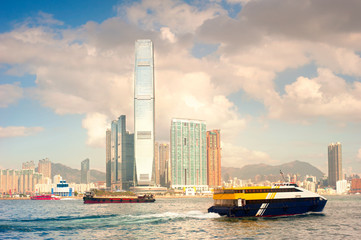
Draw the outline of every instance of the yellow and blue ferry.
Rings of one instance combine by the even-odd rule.
[[[212,212],[217,213],[222,216],[234,217],[238,218],[243,217],[269,217],[302,214],[310,212],[321,212],[326,205],[327,199],[322,196],[299,187],[295,184],[291,183],[278,183],[271,186],[242,187],[238,188],[221,188],[215,189],[213,197],[214,201],[214,205],[208,209],[208,212]]]

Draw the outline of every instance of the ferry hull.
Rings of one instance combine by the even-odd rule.
[[[233,206],[235,207],[213,206],[208,209],[208,212],[212,212],[217,213],[222,216],[234,217],[238,218],[247,217],[269,217],[282,216],[295,215],[302,214],[310,212],[321,212],[325,206],[327,201],[326,199],[315,199],[307,200],[301,198],[297,199],[293,199],[289,201],[271,203],[253,204],[248,204],[242,207]]]
[[[97,198],[91,197],[85,197],[83,198],[84,204],[94,204],[113,203],[148,203],[155,202],[155,199],[153,198],[107,198],[95,197]]]
[[[53,196],[49,195],[41,195],[39,196],[33,196],[29,198],[32,200],[60,200],[60,198],[58,197]]]

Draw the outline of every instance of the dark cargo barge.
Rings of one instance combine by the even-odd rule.
[[[153,195],[133,196],[119,196],[121,197],[113,196],[96,196],[95,197],[93,193],[87,193],[83,198],[84,204],[90,204],[109,203],[148,203],[155,202]]]

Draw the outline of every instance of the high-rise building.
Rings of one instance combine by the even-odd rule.
[[[334,187],[336,187],[336,182],[340,180],[343,180],[342,169],[342,154],[341,143],[337,142],[338,143],[331,143],[328,147],[328,182],[329,186]]]
[[[107,142],[107,147],[111,146],[110,147],[110,170],[107,171],[110,172],[110,176],[107,177],[110,178],[111,189],[115,190],[120,189],[129,189],[129,187],[133,185],[134,179],[134,135],[126,131],[126,115],[122,115],[116,120],[112,121],[111,127],[110,138],[110,143],[108,135]]]
[[[153,171],[153,180],[158,187],[160,184],[160,168],[159,170],[160,165],[159,160],[159,143],[155,142],[154,158]]]
[[[210,130],[212,131],[207,131],[207,172],[208,186],[213,187],[221,186],[221,156],[220,135],[220,130]]]
[[[46,159],[39,160],[38,167],[38,173],[42,173],[43,177],[51,178],[51,162],[48,158],[44,158]]]
[[[106,131],[106,187],[109,188],[111,187],[111,131],[112,130],[108,129]]]
[[[90,161],[88,158],[84,160],[81,163],[81,183],[84,184],[89,184],[90,182]]]
[[[199,186],[198,189],[207,188],[207,164],[206,141],[206,122],[198,120],[176,119],[172,119],[171,126],[171,157],[172,179],[171,184],[174,189],[181,189],[188,186]]]
[[[118,127],[117,120],[113,120],[111,124],[111,169],[110,178],[111,176],[111,185],[112,189],[115,189],[116,188],[115,184],[119,184],[117,176],[118,171],[117,170],[118,166],[117,162],[118,162],[118,137]]]
[[[33,194],[34,192],[38,192],[38,190],[35,186],[40,183],[43,183],[43,175],[39,173],[35,173],[33,169],[13,170],[14,169],[0,170],[0,193],[13,194]]]
[[[161,144],[159,144],[159,171],[160,185],[163,186],[169,186],[170,178],[170,176],[169,176],[171,169],[170,170],[169,151],[169,144],[163,143]],[[169,174],[168,174],[168,170],[169,170]]]
[[[35,165],[34,161],[27,161],[29,162],[22,163],[22,169],[25,170],[35,170]]]
[[[155,161],[153,171],[153,178],[155,182],[156,185],[165,187],[168,183],[167,172],[167,165],[169,162],[169,144],[161,143],[157,143],[156,141],[155,146]]]
[[[153,45],[152,40],[137,40],[135,43],[135,58],[134,91],[134,127],[135,131],[134,136],[135,157],[136,169],[136,178],[138,186],[147,186],[155,184],[152,180],[154,157],[154,136],[155,126],[154,104],[155,100],[154,91],[154,68]]]

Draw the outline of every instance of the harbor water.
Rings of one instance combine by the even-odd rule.
[[[213,202],[212,198],[158,198],[155,203],[115,204],[83,204],[82,200],[39,201],[21,200],[0,200],[0,239],[332,239],[359,239],[361,232],[361,195],[348,195],[346,196],[328,196],[328,202],[323,212],[287,217],[236,219],[231,219],[206,212]]]

